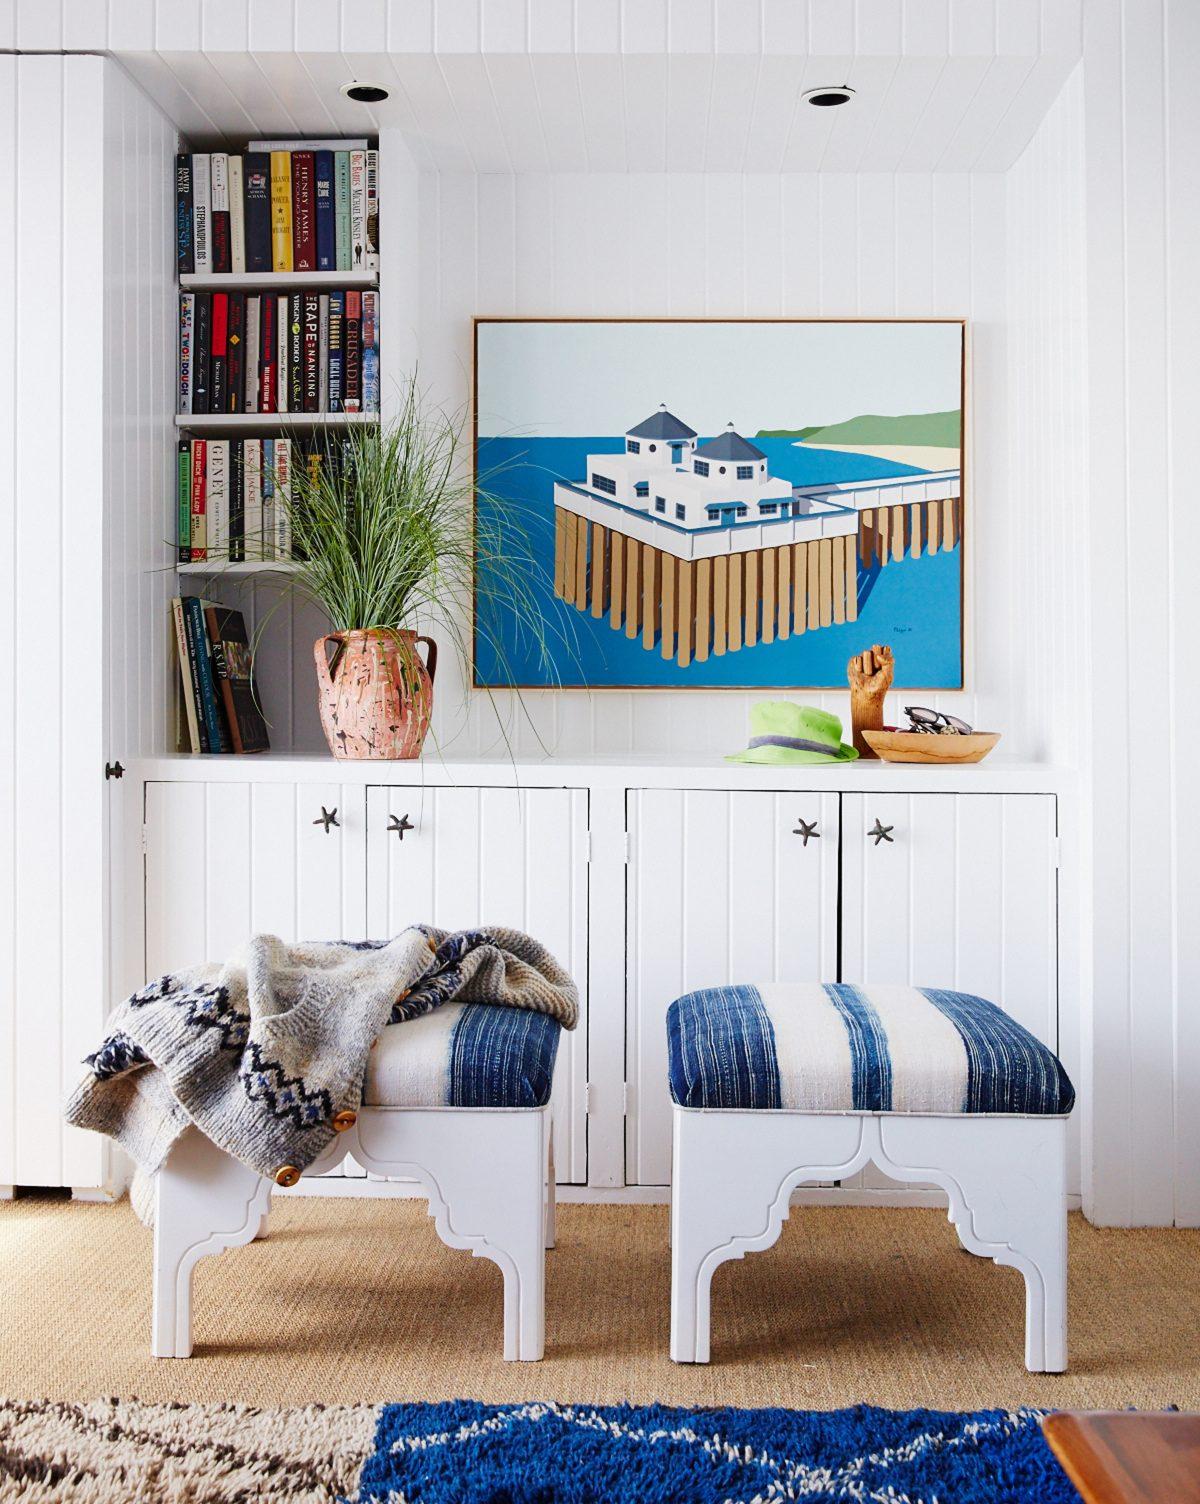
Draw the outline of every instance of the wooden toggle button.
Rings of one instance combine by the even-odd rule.
[[[332,1125],[336,1133],[342,1133],[353,1127],[357,1120],[357,1113],[350,1110],[344,1110],[337,1113],[332,1120]]]
[[[301,1172],[297,1167],[290,1165],[283,1165],[275,1174],[275,1182],[282,1187],[291,1187],[297,1184],[301,1177]]]

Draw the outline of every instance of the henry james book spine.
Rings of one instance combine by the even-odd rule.
[[[319,294],[306,292],[303,299],[303,343],[302,410],[306,413],[316,413],[319,409],[319,376],[318,372],[319,354]]]
[[[271,151],[270,156],[271,217],[272,231],[272,270],[277,271],[293,271],[292,185],[290,153],[285,151]]]
[[[320,150],[313,153],[316,233],[316,268],[322,271],[336,270],[336,242],[334,209],[333,154],[330,150]]]
[[[209,154],[197,153],[192,156],[193,228],[194,258],[194,268],[197,273],[210,273],[213,269],[211,227],[211,159]]]
[[[192,159],[189,153],[181,153],[176,155],[176,218],[177,270],[179,274],[189,274],[195,271],[193,228],[192,177]]]
[[[316,241],[314,178],[314,160],[312,151],[296,151],[291,154],[293,194],[293,269],[297,271],[310,271],[316,269],[317,246]]]
[[[228,158],[227,153],[213,153],[211,159],[211,183],[213,271],[219,273],[229,273],[232,269],[230,229]]]
[[[246,271],[252,273],[272,271],[271,164],[269,153],[246,153],[243,163]]]

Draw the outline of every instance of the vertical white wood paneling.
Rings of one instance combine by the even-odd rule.
[[[13,825],[14,785],[8,781],[0,801],[0,1066],[0,1185],[16,1183],[16,1127],[18,1107],[14,1083],[17,1050],[17,968],[13,945],[17,905],[17,843]],[[15,354],[10,344],[0,361],[0,639],[11,645],[17,641],[17,617],[15,593],[17,504],[16,433],[18,418]],[[0,98],[7,102],[0,112],[0,202],[16,203],[19,139],[16,107],[19,59],[0,55]],[[17,277],[17,224],[15,214],[0,215],[0,326],[14,330],[20,290]],[[17,731],[15,714],[0,716],[0,766],[14,767]]]
[[[419,920],[450,930],[492,923],[527,931],[544,943],[574,978],[580,991],[580,1025],[561,1040],[552,1099],[558,1180],[579,1183],[587,1179],[586,1090],[589,1013],[587,886],[588,795],[584,790],[371,787],[367,804],[367,927],[372,936],[390,935]],[[390,817],[408,818],[414,827],[401,838],[387,830]]]
[[[630,1184],[664,1184],[669,1182],[671,1141],[665,1019],[670,1001],[693,989],[732,983],[837,979],[838,799],[837,794],[642,790],[629,793],[630,863],[627,896],[627,1077],[626,1173]],[[806,843],[796,833],[798,818],[817,825],[817,834]]]

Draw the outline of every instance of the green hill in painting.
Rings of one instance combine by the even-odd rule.
[[[816,444],[935,446],[957,448],[960,443],[961,411],[953,411],[892,416],[865,414],[831,425],[795,429],[759,430],[758,437],[790,438]]]

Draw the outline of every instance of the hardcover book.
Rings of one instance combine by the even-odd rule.
[[[211,649],[204,609],[209,604],[197,597],[182,597],[188,628],[189,650],[194,656],[198,673],[199,689],[199,711],[208,751],[227,753],[233,749],[213,668]]]
[[[191,441],[182,437],[178,442],[177,477],[177,558],[180,563],[191,562]]]
[[[176,216],[177,270],[179,274],[189,274],[195,271],[193,228],[192,177],[192,159],[189,153],[179,153],[176,157]]]
[[[194,269],[198,273],[210,273],[213,269],[211,230],[211,159],[209,154],[197,153],[192,156],[193,227]]]
[[[242,612],[208,603],[204,611],[212,657],[212,670],[221,695],[234,753],[243,754],[269,750],[269,738],[266,724],[258,705],[252,669],[252,656]]]
[[[228,157],[227,153],[212,153],[211,161],[212,270],[217,273],[229,273],[232,269],[230,227]]]
[[[339,412],[343,410],[343,338],[345,295],[341,292],[334,292],[329,295],[328,347],[328,412]]]
[[[262,492],[264,441],[249,438],[245,443],[244,488],[244,500],[246,559],[257,562],[264,559],[263,544],[263,532],[264,528]]]
[[[245,339],[246,295],[240,291],[228,294],[227,371],[228,398],[221,410],[236,413],[242,412],[245,398]]]
[[[315,271],[317,257],[313,153],[309,151],[295,151],[291,155],[292,167],[293,214],[292,222],[293,244],[293,269],[297,271]]]
[[[170,602],[174,627],[176,648],[181,680],[181,693],[184,709],[189,745],[184,749],[196,754],[205,750],[198,714],[199,696],[199,685],[198,672],[193,661],[188,638],[188,627],[181,598],[175,598]]]
[[[352,151],[350,155],[350,231],[351,269],[357,271],[364,269],[366,246],[366,156],[365,151]]]
[[[251,294],[246,299],[245,332],[246,347],[245,355],[244,412],[254,413],[259,410],[259,373],[261,342],[261,299],[259,294]]]
[[[318,379],[318,388],[317,411],[321,413],[328,412],[329,389],[328,376],[329,326],[329,294],[321,293],[319,297],[318,330],[318,355],[317,359]]]
[[[229,393],[227,368],[228,294],[221,292],[212,294],[210,348],[209,411],[215,413],[227,412],[229,408]]]
[[[260,301],[261,316],[259,378],[259,411],[263,413],[273,413],[277,411],[276,379],[277,375],[277,298],[273,295],[263,295]]]
[[[250,152],[244,156],[245,236],[246,270],[251,273],[267,272],[273,270],[270,171],[270,154],[263,152]]]
[[[291,486],[292,446],[290,438],[278,437],[274,442],[273,488],[275,527],[274,557],[278,560],[290,560],[293,556],[291,521],[290,512]]]
[[[269,561],[275,559],[275,535],[274,488],[275,446],[277,441],[265,438],[261,441],[260,488],[261,519],[258,537],[258,558]]]
[[[291,139],[251,140],[248,144],[248,151],[287,151],[348,150],[356,149],[365,150],[369,144],[366,138],[295,138]]]
[[[206,441],[206,484],[207,558],[228,560],[230,539],[228,481],[229,465],[229,439],[215,439]]]
[[[319,295],[315,293],[306,293],[303,298],[303,333],[302,410],[306,413],[316,413],[319,409],[319,378],[318,371],[319,349]]]
[[[189,535],[192,562],[204,562],[207,557],[207,536],[205,483],[206,443],[203,439],[192,440],[191,473],[191,511]]]
[[[245,246],[245,211],[243,177],[243,159],[241,155],[230,155],[228,161],[230,227],[232,270],[235,274],[244,273],[246,269]]]
[[[293,271],[292,186],[290,152],[277,150],[270,153],[271,220],[272,230],[272,270],[277,271]]]
[[[334,209],[336,270],[350,270],[352,261],[350,208],[350,153],[344,149],[334,152]]]
[[[229,465],[227,489],[228,501],[229,531],[228,558],[233,562],[242,562],[246,559],[245,538],[244,471],[245,463],[245,444],[240,439],[229,440]]]
[[[192,410],[193,354],[195,311],[195,294],[183,293],[180,298],[179,341],[179,374],[178,409],[181,414],[190,414]]]
[[[345,296],[345,315],[343,329],[344,359],[343,368],[343,410],[348,413],[361,411],[361,317],[362,293],[350,289]]]
[[[316,223],[317,269],[323,271],[337,270],[334,204],[333,165],[333,152],[329,150],[318,150],[313,153],[314,164],[315,217]]]
[[[210,412],[211,315],[212,311],[211,295],[204,293],[194,294],[194,335],[192,349],[192,413],[203,414]]]
[[[378,150],[368,150],[365,154],[366,191],[364,264],[366,268],[378,270],[380,262],[379,249]]]
[[[291,400],[289,368],[289,355],[291,343],[290,308],[292,299],[286,294],[278,294],[276,303],[277,351],[276,379],[275,384],[277,411],[284,413],[297,410]]]
[[[296,412],[303,412],[303,296],[299,291],[290,295],[289,324],[288,389],[290,410]]]

